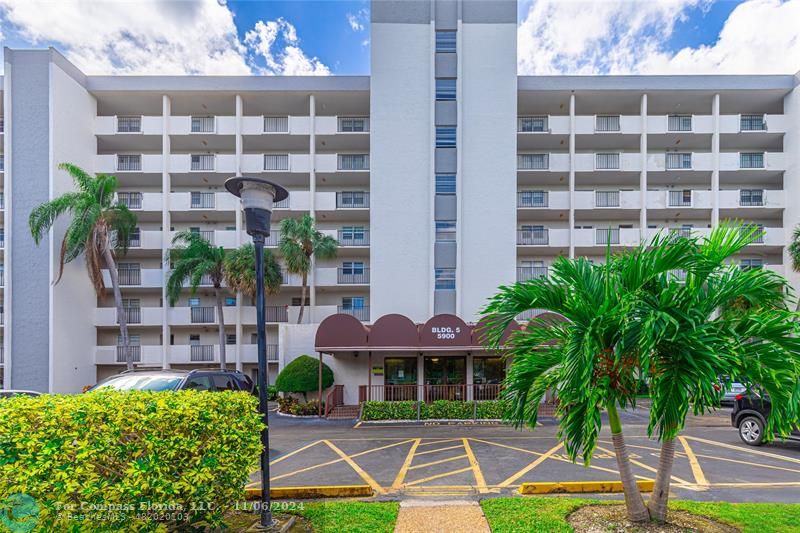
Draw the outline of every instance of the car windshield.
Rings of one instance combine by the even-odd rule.
[[[91,390],[113,389],[116,390],[139,390],[160,391],[175,390],[181,381],[183,376],[145,375],[122,375],[110,378],[96,385]]]

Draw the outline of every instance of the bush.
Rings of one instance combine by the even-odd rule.
[[[506,403],[502,401],[479,401],[476,408],[472,401],[461,401],[437,400],[430,404],[420,403],[420,419],[457,419],[461,420],[472,419],[475,413],[477,419],[502,419]],[[369,401],[363,403],[362,420],[366,421],[383,420],[417,420],[417,401]]]
[[[305,400],[307,392],[318,390],[319,382],[319,361],[307,355],[301,355],[292,361],[281,371],[277,377],[275,385],[278,392],[297,393],[302,393]],[[327,365],[323,363],[322,376],[322,383],[323,389],[330,387],[334,381],[333,371]]]
[[[276,401],[278,398],[278,391],[276,387],[277,386],[271,385],[267,387],[267,392],[268,400],[271,401]]]
[[[0,503],[13,494],[24,494],[34,499],[39,509],[37,531],[141,531],[166,530],[201,522],[217,527],[223,526],[223,515],[244,496],[244,488],[261,452],[259,432],[262,428],[256,400],[252,395],[235,392],[201,392],[100,391],[79,395],[46,395],[35,398],[16,397],[0,401]]]
[[[497,400],[495,401],[482,401],[477,403],[477,413],[476,418],[481,419],[503,419],[505,411],[508,407],[508,402],[501,400]]]
[[[278,398],[279,410],[280,412],[290,414],[297,416],[304,416],[319,415],[319,403],[317,400],[301,403],[296,398],[288,397],[286,398]]]
[[[442,400],[437,400],[429,404],[423,404],[421,407],[421,418],[426,419],[473,419],[474,407],[473,402]]]
[[[362,420],[416,420],[417,416],[417,401],[368,401],[363,403]]]

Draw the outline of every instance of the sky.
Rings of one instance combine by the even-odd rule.
[[[370,68],[369,0],[0,0],[0,44],[14,48],[56,47],[87,74],[318,75],[368,75]],[[518,0],[518,72],[523,75],[550,74],[693,74],[794,73],[800,70],[800,0]]]

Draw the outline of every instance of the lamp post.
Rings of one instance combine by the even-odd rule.
[[[261,435],[262,451],[260,460],[261,470],[261,488],[262,492],[260,516],[260,524],[262,528],[270,528],[273,524],[270,501],[269,449],[267,389],[268,383],[266,345],[265,308],[264,270],[263,254],[265,239],[270,233],[270,221],[274,202],[288,198],[288,191],[279,185],[259,178],[237,176],[227,179],[224,185],[228,191],[241,199],[245,215],[246,231],[252,238],[255,249],[258,365],[258,378],[259,408],[264,426]]]

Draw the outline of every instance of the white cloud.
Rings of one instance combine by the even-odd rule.
[[[281,75],[330,75],[330,69],[316,57],[308,57],[300,47],[295,27],[283,18],[272,21],[258,21],[252,31],[246,32],[244,43],[266,62],[266,68],[260,69],[262,74]]]
[[[364,31],[366,22],[368,19],[368,11],[365,9],[361,9],[354,14],[352,13],[346,13],[346,18],[351,28],[355,32],[359,32]]]
[[[582,0],[536,0],[520,24],[518,35],[518,69],[521,74],[608,74],[769,73],[795,73],[800,66],[800,0],[748,0],[736,7],[726,21],[718,39],[713,45],[670,51],[665,47],[677,23],[686,19],[690,10],[696,15],[710,6],[711,0],[608,0],[589,2]]]

